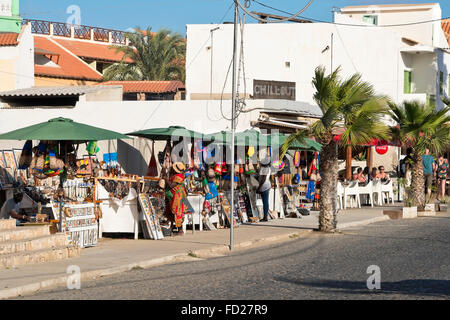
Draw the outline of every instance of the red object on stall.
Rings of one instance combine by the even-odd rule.
[[[383,145],[385,146],[376,146],[375,149],[378,154],[383,155],[387,153],[389,148],[387,145]]]

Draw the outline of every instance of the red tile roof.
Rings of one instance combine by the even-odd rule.
[[[450,19],[446,19],[442,21],[441,25],[447,40],[450,46]]]
[[[180,81],[107,81],[109,82],[104,82],[99,85],[123,85],[123,93],[161,93],[176,92],[180,89],[185,89],[184,84]]]
[[[125,54],[121,52],[116,53],[116,49],[112,48],[110,44],[96,43],[81,40],[65,39],[56,39],[52,39],[57,42],[73,53],[78,57],[90,59],[111,62],[120,62]],[[129,59],[127,59],[124,61],[130,63],[134,61]]]
[[[51,39],[44,36],[38,36],[34,36],[35,47],[57,54],[59,56],[51,56],[52,61],[58,65],[58,67],[51,66],[35,65],[35,75],[40,76],[45,76],[69,79],[96,81],[102,81],[102,75],[85,63],[82,60],[68,52]]]
[[[14,46],[18,45],[18,38],[19,34],[17,33],[0,33],[0,46]]]

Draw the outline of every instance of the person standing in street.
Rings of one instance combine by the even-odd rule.
[[[448,160],[443,157],[443,155],[439,155],[438,159],[435,164],[436,168],[437,188],[437,200],[445,200],[446,190],[446,181],[448,166]]]
[[[262,161],[261,162],[261,166],[259,176],[259,186],[257,190],[260,194],[262,198],[263,204],[264,218],[260,221],[263,222],[267,222],[268,220],[269,206],[269,196],[272,185],[271,186],[270,175],[271,175],[270,160],[266,159]]]
[[[422,156],[423,174],[424,174],[425,182],[425,188],[426,192],[430,197],[431,193],[431,189],[430,187],[432,183],[433,179],[433,173],[436,169],[433,156],[429,154],[429,149],[425,149],[425,155]]]

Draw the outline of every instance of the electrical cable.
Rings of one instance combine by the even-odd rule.
[[[363,27],[367,28],[382,27],[397,27],[415,25],[420,24],[431,23],[440,21],[450,19],[450,17],[443,18],[431,20],[401,24],[383,25],[370,25],[352,24],[340,23],[327,21],[311,18],[306,17],[302,17],[300,16],[299,18],[316,22],[320,23],[324,23],[344,26]],[[264,7],[277,11],[281,13],[292,15],[292,13],[264,4],[257,0],[248,0],[254,2]],[[280,22],[278,21],[271,21],[263,20],[266,22]]]
[[[220,102],[220,111],[223,118],[231,122],[232,118],[228,118],[224,115],[223,110],[223,106],[222,104],[223,100],[223,96],[224,92],[228,77],[229,73],[233,63],[233,58],[232,58],[230,63],[228,69],[225,79],[224,84],[222,90]]]
[[[268,19],[263,19],[259,17],[253,13],[249,12],[248,9],[250,6],[250,1],[253,1],[251,0],[245,0],[245,5],[241,5],[243,4],[238,0],[234,0],[237,5],[242,8],[243,11],[255,19],[262,22],[267,23],[279,23],[289,21],[289,20],[297,17],[298,16],[310,7],[314,0],[309,0],[309,2],[300,10],[297,13],[293,14],[289,17],[284,18],[279,20],[272,21],[266,20]]]

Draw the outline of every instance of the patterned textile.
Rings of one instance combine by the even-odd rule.
[[[209,182],[208,184],[209,192],[205,197],[206,200],[210,200],[217,197],[218,195],[217,187],[215,183],[213,182]]]
[[[306,195],[306,199],[311,200],[313,200],[315,195],[315,181],[309,181],[308,183]]]
[[[446,179],[447,175],[448,165],[448,161],[446,160],[445,159],[441,165],[439,165],[439,161],[436,162],[437,167],[438,166],[437,170],[438,178],[444,180],[442,179]]]
[[[178,228],[182,226],[183,219],[186,208],[185,204],[183,203],[183,199],[187,197],[186,191],[184,185],[184,174],[176,174],[170,178],[170,183],[177,183],[177,185],[169,191],[173,194],[173,198],[169,204],[171,211],[174,216],[175,220],[175,224]]]

